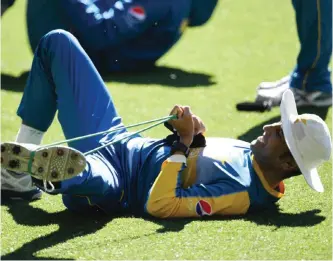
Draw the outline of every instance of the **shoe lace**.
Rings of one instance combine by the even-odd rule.
[[[56,189],[55,188],[52,182],[50,181],[45,180],[47,179],[43,179],[43,184],[45,192],[52,192]],[[48,185],[52,188],[50,189],[48,189],[47,185]]]

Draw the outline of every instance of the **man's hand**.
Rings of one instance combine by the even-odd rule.
[[[180,141],[189,147],[191,145],[194,136],[205,131],[206,129],[201,119],[197,116],[193,114],[192,114],[191,110],[189,106],[185,106],[175,105],[170,114],[171,115],[177,115],[178,119],[176,120],[170,120],[169,122],[172,126],[178,133],[180,137]]]
[[[206,130],[206,128],[203,122],[200,117],[199,117],[195,115],[193,115],[194,127],[194,136],[200,133],[204,133]]]

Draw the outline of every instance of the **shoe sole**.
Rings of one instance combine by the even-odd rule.
[[[6,142],[1,144],[1,164],[3,168],[20,173],[22,172],[27,173],[37,179],[55,182],[69,179],[79,174],[85,169],[86,163],[86,159],[82,153],[72,148],[61,146],[39,148],[36,145],[36,150],[29,148],[28,144],[17,143],[13,142]],[[29,172],[29,164],[30,165],[30,171]]]

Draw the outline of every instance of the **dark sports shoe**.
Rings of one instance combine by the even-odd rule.
[[[256,102],[272,101],[272,106],[278,106],[280,105],[283,93],[288,89],[292,90],[294,95],[297,107],[311,106],[320,107],[325,107],[332,106],[332,93],[320,92],[322,91],[309,92],[299,89],[290,87],[290,76],[287,76],[275,82],[263,82],[258,86],[257,91]]]
[[[42,196],[42,191],[38,188],[32,184],[32,179],[30,175],[22,173],[17,173],[1,168],[1,194],[2,198],[9,199],[21,199],[30,201],[40,199]]]
[[[86,161],[84,156],[81,152],[69,147],[59,146],[47,147],[21,143],[9,142],[1,143],[1,162],[2,168],[6,169],[8,173],[14,172],[17,173],[26,173],[35,178],[43,181],[45,191],[49,192],[53,190],[52,182],[62,181],[74,177],[83,171],[86,165]],[[47,188],[47,181],[51,187],[51,190]],[[4,180],[6,180],[5,176]]]
[[[295,99],[295,100],[297,107],[313,106],[318,107],[325,107],[332,106],[332,93],[328,93],[319,91],[312,92],[308,92],[298,89],[294,88],[290,88],[293,92]]]

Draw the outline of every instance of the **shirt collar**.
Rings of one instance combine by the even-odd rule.
[[[280,182],[276,188],[278,188],[279,191],[270,187],[263,173],[253,155],[251,157],[253,167],[261,182],[267,192],[273,196],[277,198],[281,198],[284,194],[285,188],[283,181]]]

